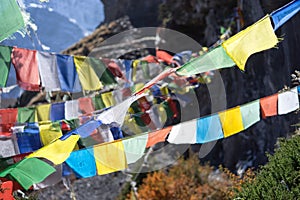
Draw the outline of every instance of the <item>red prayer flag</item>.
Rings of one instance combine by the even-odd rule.
[[[20,86],[21,87],[26,90],[33,91],[39,91],[40,80],[39,75],[38,64],[37,60],[36,51],[35,50],[31,50],[14,47],[12,51],[12,62],[14,66],[16,71],[17,81]]]
[[[266,97],[260,99],[260,104],[262,111],[262,117],[265,118],[269,116],[272,116],[277,115],[277,107],[278,95],[276,92],[276,94]]]
[[[11,132],[10,130],[11,128],[17,120],[18,109],[16,108],[12,108],[14,109],[1,109],[0,112],[0,136],[7,136],[7,137],[11,136]]]
[[[156,144],[157,143],[165,141],[165,140],[167,136],[170,132],[172,128],[172,127],[173,126],[169,127],[153,132],[149,133],[146,148],[150,147]]]
[[[156,53],[156,57],[162,60],[168,64],[171,64],[173,61],[173,57],[169,54],[166,52],[161,50],[157,50]]]

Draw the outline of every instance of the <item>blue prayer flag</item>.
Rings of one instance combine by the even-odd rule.
[[[55,121],[65,119],[65,103],[63,102],[59,103],[57,103],[51,104],[50,113],[50,119],[51,121]]]
[[[300,9],[300,0],[295,0],[284,6],[271,13],[271,16],[274,23],[274,30],[276,30],[297,13]]]
[[[24,132],[20,132],[16,134],[17,136],[17,141],[20,153],[25,153],[32,152],[41,148],[42,146],[40,139],[39,130],[37,123],[28,123],[28,125],[24,127]]]
[[[196,143],[204,143],[209,142],[220,139],[224,137],[223,133],[222,128],[219,117],[217,114],[214,115],[198,119],[197,122],[197,128]]]
[[[72,152],[68,159],[67,158],[66,162],[69,166],[75,173],[77,175],[83,178],[91,177],[96,175],[97,171],[96,170],[96,164],[93,151],[93,148],[89,148],[91,149],[85,149],[77,151]]]
[[[72,56],[67,55],[63,55],[57,54],[57,62],[58,72],[58,76],[60,83],[62,91],[74,92],[78,92],[82,91],[77,72],[75,66],[74,61]]]

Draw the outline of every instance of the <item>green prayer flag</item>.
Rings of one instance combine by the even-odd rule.
[[[146,146],[148,139],[148,134],[147,134],[131,138],[124,140],[122,140],[123,146],[124,144],[124,149],[127,161],[127,164],[135,163],[136,161],[142,157],[146,148]]]
[[[106,107],[102,99],[101,95],[97,95],[94,97],[92,97],[93,105],[94,103],[95,110],[100,110],[105,108]]]
[[[249,128],[251,126],[257,122],[260,121],[260,105],[259,100],[255,100],[255,101],[242,105],[240,108],[241,111],[244,128],[245,129]]]
[[[6,1],[1,1],[0,6],[0,41],[4,40],[18,30],[24,27],[25,26],[23,18],[19,7],[17,4],[16,0],[4,0]]]
[[[0,173],[0,177],[10,176],[20,183],[21,186],[26,190],[30,188],[33,184],[42,182],[45,178],[56,171],[55,168],[43,161],[36,158],[25,158],[19,162],[9,167],[5,170],[1,172]]]
[[[6,85],[7,80],[10,68],[11,60],[11,55],[12,47],[0,46],[0,87],[5,87]]]
[[[114,77],[114,76],[104,64],[101,60],[94,58],[88,57],[88,61],[90,65],[93,68],[99,79],[103,84],[104,85],[116,84],[117,83]]]
[[[34,107],[21,107],[19,108],[18,109],[18,122],[22,123],[29,122],[35,122],[36,120],[36,108]]]
[[[227,54],[222,46],[219,46],[214,49],[210,51],[202,56],[196,58],[189,62],[185,64],[175,72],[179,75],[186,76],[188,76],[193,75],[209,71],[223,68],[227,68],[235,66],[235,64],[232,60]]]

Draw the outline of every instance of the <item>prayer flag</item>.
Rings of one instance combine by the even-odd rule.
[[[82,114],[89,114],[91,115],[94,110],[95,110],[93,105],[92,100],[90,97],[85,97],[83,98],[79,98],[78,100],[79,104],[79,108]]]
[[[58,72],[57,59],[55,54],[46,52],[42,52],[38,51],[37,53],[38,61],[38,65],[40,73],[41,81],[42,81],[42,85],[45,89],[45,91],[57,91],[61,89],[60,85],[60,81],[58,77]]]
[[[39,126],[41,142],[42,142],[44,146],[45,146],[51,143],[62,136],[62,132],[60,127],[60,123],[58,122],[56,123],[52,123],[40,124]]]
[[[15,180],[19,182],[22,187],[27,190],[34,184],[43,181],[46,177],[55,172],[55,169],[50,165],[43,161],[36,158],[26,158],[11,166],[5,170],[1,172],[0,173],[0,177],[10,176],[14,178]]]
[[[42,147],[41,140],[40,142],[39,128],[37,124],[35,123],[28,123],[28,125],[24,127],[24,128],[23,132],[18,132],[16,133],[18,146],[19,148],[20,153],[26,153],[31,152],[37,150]]]
[[[0,5],[0,41],[4,40],[18,30],[24,27],[25,26],[23,18],[19,7],[17,4],[16,0],[4,0],[6,1],[2,1]]]
[[[114,99],[113,98],[112,92],[104,92],[106,93],[102,93],[101,96],[102,99],[105,105],[105,107],[110,107],[116,104]]]
[[[216,114],[206,117],[202,118],[199,118],[197,121],[196,139],[196,143],[204,143],[209,142],[220,139],[224,137],[220,120],[219,116]]]
[[[189,76],[209,71],[218,69],[231,67],[235,66],[235,64],[231,58],[228,55],[222,46],[219,46],[205,54],[199,57],[195,58],[189,62],[188,62],[181,67],[177,69],[176,73],[179,75],[184,76]]]
[[[77,117],[81,115],[81,113],[79,111],[79,104],[78,100],[72,100],[70,101],[66,101],[65,104],[65,119],[70,120],[70,119],[79,118]]]
[[[190,121],[181,123],[174,126],[170,132],[168,139],[167,139],[169,143],[178,144],[195,144],[196,142],[197,124],[197,120],[192,120]]]
[[[107,68],[106,67],[102,61],[98,59],[94,58],[89,58],[89,60],[88,60],[91,66],[94,70],[101,82],[105,85],[115,84],[117,83],[114,77],[114,76],[111,71]]]
[[[83,178],[86,178],[94,176],[97,174],[96,170],[96,166],[93,149],[91,148],[87,149],[84,149],[72,152],[66,162],[69,166],[75,173],[77,175],[78,175]]]
[[[248,128],[257,122],[260,121],[260,105],[259,100],[255,100],[255,101],[245,104],[240,107],[243,121],[244,128],[246,129]]]
[[[60,83],[61,89],[62,91],[73,92],[79,92],[81,91],[81,87],[76,69],[74,64],[73,57],[68,55],[63,55],[57,54],[56,56],[57,60],[58,72],[58,76]]]
[[[146,146],[148,139],[148,134],[143,134],[145,135],[142,135],[127,139],[121,141],[123,142],[123,143],[126,156],[127,164],[135,163],[136,161],[142,157],[146,148]]]
[[[92,97],[94,108],[95,106],[95,110],[100,110],[106,107],[105,106],[105,105],[102,99],[101,95],[95,95],[95,97]]]
[[[92,67],[90,65],[88,59],[89,59],[88,57],[78,56],[74,56],[74,61],[79,78],[80,81],[82,86],[82,89],[85,90],[91,91],[92,90],[100,90],[103,86],[100,81]]]
[[[50,113],[50,117],[51,121],[55,121],[65,119],[65,102],[61,102],[59,103],[55,103],[51,104]]]
[[[272,48],[279,42],[274,32],[269,15],[267,15],[259,21],[226,40],[222,45],[228,54],[233,60],[241,70],[244,70],[247,59],[253,54],[258,52]]]
[[[155,131],[148,134],[148,140],[146,145],[146,149],[147,148],[151,147],[160,142],[164,142],[166,138],[172,129],[172,125],[171,127],[167,127],[160,130]]]
[[[4,136],[9,137],[11,136],[11,133],[10,128],[15,124],[13,123],[17,122],[18,109],[16,108],[10,108],[8,109],[0,109],[0,136]]]
[[[102,145],[94,146],[94,156],[95,158],[98,175],[101,175],[110,173],[125,169],[127,166],[124,148],[122,141],[119,141],[111,143]]]
[[[276,30],[285,23],[292,17],[296,14],[297,14],[300,9],[300,2],[299,0],[295,0],[291,2],[271,13],[271,16],[274,23],[274,30]]]
[[[11,61],[11,57],[12,47],[0,46],[0,87],[5,87],[6,85],[7,80],[9,73]]]
[[[51,104],[44,104],[42,105],[38,105],[36,108],[37,117],[37,121],[49,121],[50,119],[50,108]]]
[[[17,81],[20,87],[21,87],[26,90],[34,91],[38,91],[39,89],[40,82],[38,64],[37,60],[36,51],[35,50],[31,50],[20,48],[14,47],[12,51],[12,62],[14,66],[16,73],[17,77]]]
[[[225,138],[235,134],[243,130],[245,130],[244,129],[241,112],[239,105],[238,107],[232,108],[225,111],[219,113],[219,115],[221,122]]]
[[[297,88],[295,88],[297,87],[293,88],[289,91],[286,91],[278,94],[278,114],[280,115],[289,113],[298,109],[299,107],[299,102]]]
[[[36,122],[37,118],[36,117],[36,107],[19,107],[18,110],[18,122],[21,123],[32,122]]]
[[[276,94],[262,98],[260,100],[260,104],[262,111],[262,117],[265,118],[271,116],[277,115],[277,107],[278,95],[276,92]]]
[[[65,161],[73,150],[80,136],[78,135],[72,135],[67,138],[68,139],[63,140],[59,139],[36,151],[29,155],[28,158],[36,157],[40,157],[45,158],[52,162],[56,165],[60,164]]]

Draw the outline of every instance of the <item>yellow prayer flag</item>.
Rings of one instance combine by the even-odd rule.
[[[61,140],[59,139],[50,144],[46,146],[45,146],[29,155],[28,158],[35,157],[40,157],[45,158],[52,162],[56,165],[63,163],[69,156],[71,152],[72,152],[80,137],[79,135],[71,135],[71,136],[64,140]]]
[[[56,124],[49,123],[45,124],[41,124],[39,125],[40,135],[41,140],[44,146],[51,143],[52,142],[57,139],[61,137],[62,135],[62,133],[58,123]]]
[[[125,169],[127,166],[124,148],[122,141],[117,141],[119,142],[115,142],[107,144],[96,146],[94,146],[94,156],[95,158],[98,175],[101,175],[110,173]]]
[[[114,97],[113,99],[113,95],[112,92],[104,92],[106,93],[102,93],[101,96],[102,99],[104,103],[105,107],[110,107],[115,105],[116,103]]]
[[[244,70],[247,59],[253,54],[264,50],[272,48],[278,43],[278,39],[275,34],[271,24],[270,16],[268,15],[259,21],[226,40],[222,45],[228,54],[233,60],[241,70]]]
[[[221,122],[224,134],[224,137],[228,137],[243,130],[244,130],[243,122],[242,121],[242,117],[239,105],[238,107],[233,108],[219,113],[219,115]]]
[[[36,108],[37,117],[37,121],[50,121],[50,108],[51,104],[46,104],[42,105],[38,105]]]
[[[78,56],[74,56],[74,63],[76,67],[76,71],[77,71],[83,90],[98,90],[102,88],[103,86],[95,72],[93,68],[89,65],[90,62],[88,57]]]

